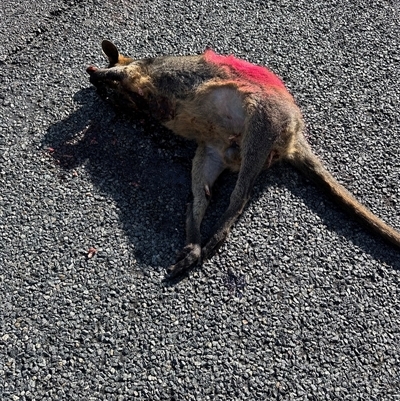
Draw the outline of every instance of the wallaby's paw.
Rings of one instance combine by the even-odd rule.
[[[200,245],[196,244],[189,244],[179,253],[177,261],[174,265],[169,266],[166,270],[166,274],[168,278],[173,278],[178,276],[182,274],[192,267],[196,264],[200,262],[201,258],[201,249]]]

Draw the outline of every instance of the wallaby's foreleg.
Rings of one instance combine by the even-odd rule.
[[[250,196],[255,180],[265,165],[268,156],[271,151],[273,143],[276,137],[272,128],[266,117],[260,112],[251,118],[247,125],[249,132],[246,133],[242,143],[242,163],[237,182],[231,196],[228,208],[214,228],[212,236],[202,250],[202,258],[208,258],[216,251],[226,238],[232,226],[242,212]]]
[[[197,150],[193,161],[192,172],[192,185],[193,201],[188,205],[186,221],[186,245],[178,257],[178,262],[167,269],[167,274],[171,277],[175,276],[201,260],[201,236],[200,229],[203,218],[211,197],[211,189],[215,181],[225,168],[225,165],[219,152],[211,146],[200,144]]]

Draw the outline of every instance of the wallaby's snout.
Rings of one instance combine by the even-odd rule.
[[[90,75],[91,75],[99,69],[95,66],[91,65],[87,67],[86,72]]]
[[[99,83],[99,77],[96,73],[99,69],[95,66],[91,65],[87,67],[86,71],[90,76],[90,83],[97,87],[98,87]]]
[[[116,68],[98,68],[95,66],[89,65],[86,70],[90,77],[90,83],[97,87],[100,85],[104,85],[112,87],[116,85],[116,84],[124,79],[126,75],[122,69]]]

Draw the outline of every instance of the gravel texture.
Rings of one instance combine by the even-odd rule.
[[[400,400],[400,253],[347,217],[312,184],[287,165],[276,166],[258,179],[253,199],[218,255],[178,283],[163,283],[164,271],[184,242],[184,209],[190,193],[190,167],[195,145],[175,137],[158,126],[142,120],[128,121],[98,98],[85,73],[87,64],[105,65],[99,44],[104,37],[115,41],[123,51],[135,57],[200,53],[206,46],[272,67],[285,81],[304,111],[310,143],[336,177],[383,219],[400,230],[400,81],[400,13],[398,1],[325,1],[283,0],[267,2],[238,0],[139,1],[1,1],[0,10],[0,400]],[[204,227],[205,233],[226,206],[236,177],[226,173],[218,184]]]

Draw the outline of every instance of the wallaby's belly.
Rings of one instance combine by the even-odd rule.
[[[245,127],[246,112],[244,107],[242,94],[235,88],[230,85],[223,86],[205,85],[205,88],[200,88],[195,97],[189,100],[181,100],[177,103],[174,118],[164,124],[177,134],[187,138],[202,142],[218,144],[220,142],[222,146],[227,147],[234,143],[239,146]]]

